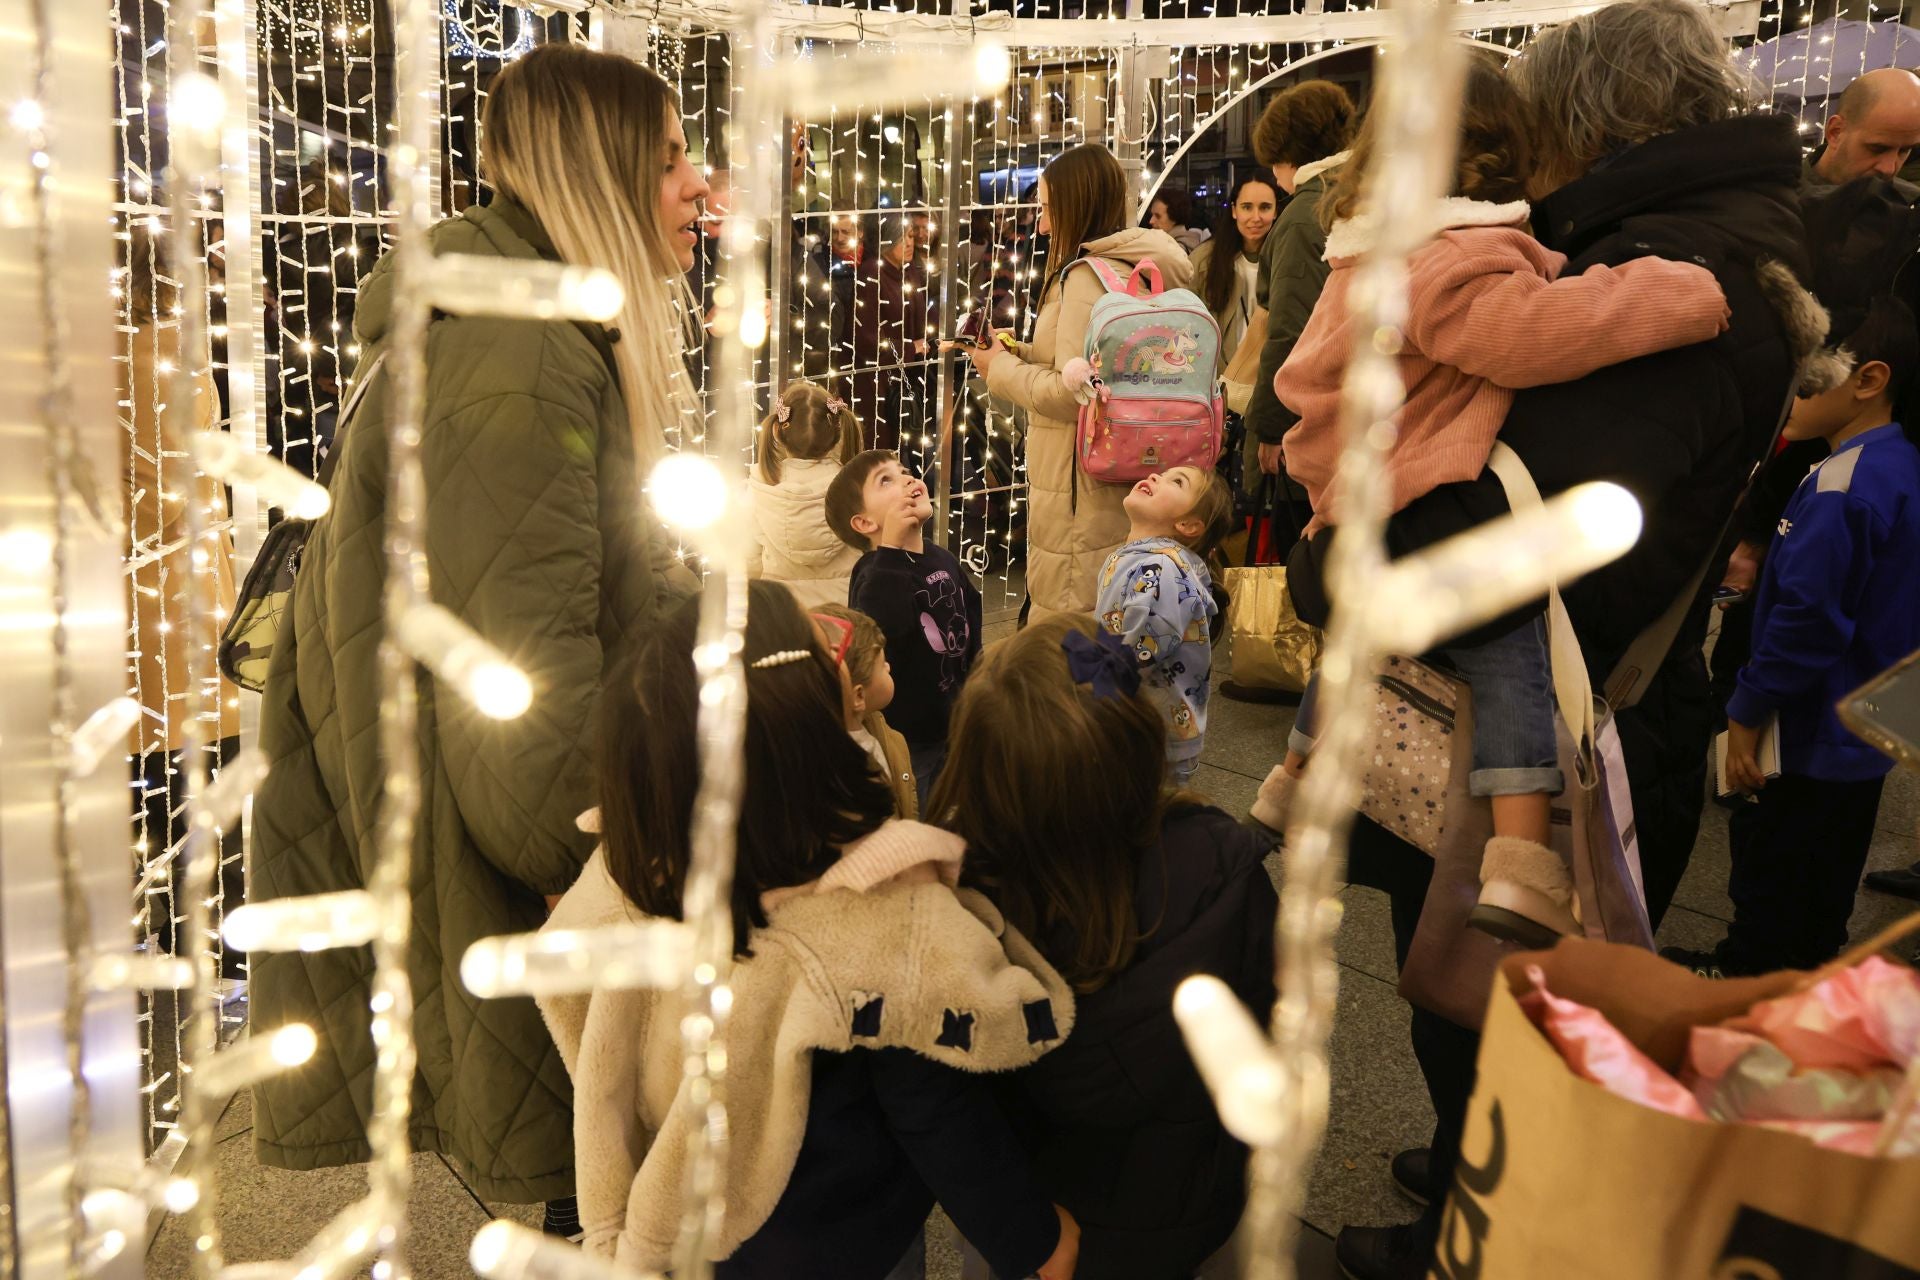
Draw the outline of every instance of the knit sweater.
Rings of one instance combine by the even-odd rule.
[[[963,848],[957,837],[919,824],[895,820],[849,848],[822,880],[763,895],[769,924],[750,935],[751,954],[738,959],[732,973],[733,1004],[728,1024],[726,1213],[712,1256],[726,1258],[765,1225],[786,1192],[806,1135],[815,1053],[896,1048],[968,1073],[1006,1070],[1031,1064],[1070,1034],[1075,1011],[1071,992],[1036,950],[978,893],[953,889]],[[638,1269],[665,1269],[681,1217],[688,1116],[679,1022],[686,1011],[678,991],[605,988],[587,994],[540,997],[537,1002],[572,1078],[579,1206],[586,1250]],[[544,928],[550,932],[645,920],[608,873],[603,852],[595,852]],[[997,1227],[989,1220],[962,1226],[985,1235]],[[1044,1251],[1019,1265],[1038,1266]]]
[[[1725,329],[1729,311],[1712,273],[1699,265],[1648,257],[1559,279],[1567,258],[1540,245],[1525,229],[1530,210],[1524,201],[1498,205],[1458,198],[1443,202],[1438,236],[1408,260],[1408,315],[1399,362],[1406,389],[1398,436],[1388,461],[1392,511],[1397,511],[1441,484],[1479,477],[1513,400],[1514,389],[1568,381],[1633,358],[1712,339]],[[1332,485],[1341,446],[1338,424],[1341,387],[1353,341],[1349,300],[1361,260],[1372,247],[1375,229],[1365,214],[1336,224],[1327,238],[1326,259],[1333,268],[1311,319],[1273,383],[1276,396],[1301,419],[1283,438],[1287,473],[1307,489],[1315,512],[1308,534],[1338,521]]]

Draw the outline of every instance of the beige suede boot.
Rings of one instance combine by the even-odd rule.
[[[1473,926],[1496,937],[1534,949],[1550,948],[1560,937],[1577,935],[1582,931],[1577,917],[1573,877],[1557,851],[1527,839],[1495,836],[1487,842],[1481,865],[1482,888],[1469,920]]]

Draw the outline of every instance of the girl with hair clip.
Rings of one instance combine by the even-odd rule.
[[[954,712],[951,758],[930,798],[929,812],[967,841],[963,883],[979,887],[1077,992],[1076,1026],[1064,1046],[1005,1080],[1002,1098],[1027,1143],[1040,1184],[1081,1224],[1081,1273],[1107,1280],[1186,1280],[1230,1240],[1244,1207],[1247,1151],[1223,1129],[1171,1015],[1175,987],[1195,972],[1217,975],[1262,1017],[1274,1004],[1273,935],[1278,900],[1263,862],[1274,841],[1193,795],[1164,788],[1166,717],[1140,694],[1140,667],[1127,645],[1083,616],[1063,615],[1037,622],[984,653]]]
[[[524,669],[538,695],[529,715],[502,724],[422,679],[418,732],[425,781],[413,859],[414,924],[409,957],[419,1050],[411,1142],[449,1157],[476,1192],[494,1202],[548,1202],[550,1231],[574,1233],[571,1096],[566,1072],[530,1000],[478,1001],[458,978],[459,958],[481,937],[537,928],[593,848],[573,822],[592,794],[590,758],[603,683],[650,629],[680,570],[638,498],[649,470],[693,404],[679,342],[691,310],[679,304],[706,184],[689,158],[674,91],[657,74],[623,57],[558,43],[539,48],[503,69],[486,100],[486,176],[495,198],[431,229],[433,251],[499,259],[502,272],[541,261],[607,269],[621,281],[626,303],[612,325],[454,314],[430,323],[419,443],[431,594]],[[387,780],[375,725],[382,697],[378,648],[386,567],[388,377],[382,371],[395,313],[396,276],[389,256],[361,282],[353,324],[367,391],[333,443],[332,510],[314,525],[271,660],[261,710],[260,745],[273,770],[260,789],[249,886],[256,901],[365,888],[374,858],[376,806]],[[255,1152],[262,1164],[298,1170],[365,1161],[374,1049],[365,1012],[372,990],[364,950],[251,956],[252,1007],[274,1024],[303,1021],[323,1030],[327,1050],[301,1070],[276,1076],[255,1088]]]
[[[825,492],[844,464],[861,450],[861,425],[841,395],[806,380],[787,386],[760,427],[758,458],[748,487],[754,542],[749,558],[749,574],[785,583],[805,607],[847,603],[850,574],[861,553],[841,540],[827,524],[824,508]]]
[[[1439,206],[1433,240],[1408,260],[1408,313],[1399,360],[1408,391],[1387,465],[1393,511],[1442,485],[1480,476],[1515,397],[1513,389],[1568,381],[1621,361],[1711,340],[1725,329],[1730,312],[1714,273],[1700,265],[1648,257],[1562,277],[1567,258],[1542,246],[1529,232],[1525,185],[1535,170],[1522,100],[1492,55],[1474,54],[1466,78],[1454,195]],[[1440,651],[1474,690],[1473,794],[1490,799],[1494,831],[1480,865],[1483,889],[1471,921],[1491,934],[1537,948],[1576,932],[1572,872],[1550,847],[1550,797],[1562,790],[1544,619],[1539,614],[1493,638]],[[1275,394],[1301,418],[1283,437],[1286,471],[1307,489],[1314,511],[1306,536],[1339,521],[1340,394],[1352,345],[1350,293],[1377,226],[1367,202],[1376,145],[1370,120],[1321,211],[1332,272],[1311,319],[1274,382]],[[1293,782],[1302,772],[1316,732],[1310,687],[1283,763],[1265,788],[1272,825],[1283,828]]]
[[[1073,1029],[1073,995],[1055,971],[978,893],[956,889],[964,843],[948,832],[893,818],[893,792],[846,730],[835,643],[779,584],[750,583],[744,652],[747,690],[745,769],[731,900],[736,955],[727,1038],[728,1146],[715,1274],[725,1280],[903,1280],[924,1275],[919,1235],[935,1200],[1004,1275],[1063,1280],[1073,1272],[1078,1230],[1040,1189],[980,1073],[1029,1066]],[[686,1127],[700,1112],[685,1094],[679,990],[606,989],[538,1001],[574,1080],[584,1248],[640,1271],[668,1266],[683,1210]],[[698,603],[691,600],[648,637],[605,720],[598,826],[605,839],[547,925],[554,931],[683,916],[698,768],[693,751],[699,690],[693,659]]]

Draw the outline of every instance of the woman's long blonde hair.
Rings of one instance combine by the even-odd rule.
[[[624,57],[561,43],[539,47],[508,66],[492,84],[483,121],[485,177],[500,194],[524,206],[545,230],[562,260],[572,265],[597,267],[614,273],[626,291],[612,352],[632,432],[637,464],[642,477],[666,450],[667,432],[693,428],[700,412],[683,356],[698,313],[658,207],[661,175],[666,167],[667,125],[680,111],[675,92],[658,74]]]

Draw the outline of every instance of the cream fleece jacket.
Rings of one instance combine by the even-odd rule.
[[[769,485],[755,472],[747,488],[754,540],[749,556],[749,574],[784,582],[806,608],[847,603],[850,572],[863,552],[844,543],[827,525],[824,513],[824,494],[843,464],[831,459],[788,459],[781,461],[779,485]]]
[[[734,1000],[728,1028],[726,1214],[713,1257],[726,1258],[765,1223],[787,1186],[805,1133],[813,1052],[900,1046],[957,1069],[984,1072],[1024,1067],[1064,1041],[1075,1017],[1071,991],[1033,947],[977,892],[953,889],[964,847],[959,837],[916,822],[892,821],[850,848],[822,881],[766,895],[770,924],[750,936],[752,955],[736,962],[731,981]],[[573,1080],[579,1209],[587,1250],[644,1270],[666,1268],[680,1221],[687,1119],[678,1024],[685,1008],[677,991],[607,989],[537,1001]],[[545,928],[579,929],[644,919],[611,878],[597,850]]]

